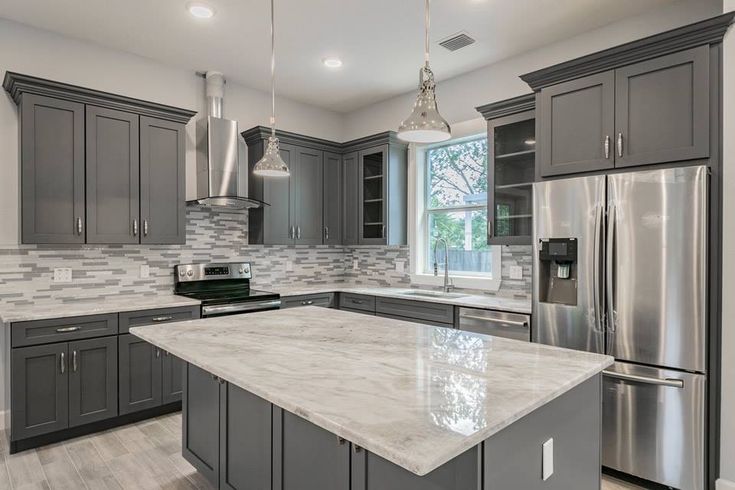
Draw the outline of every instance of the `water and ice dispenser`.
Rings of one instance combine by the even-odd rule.
[[[540,302],[561,304],[577,306],[578,243],[576,238],[552,238],[545,240],[540,240],[539,247],[539,298]]]

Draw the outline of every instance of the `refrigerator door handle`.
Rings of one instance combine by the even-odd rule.
[[[614,290],[615,284],[614,272],[615,246],[616,207],[613,201],[609,201],[608,206],[608,216],[606,254],[606,282],[608,323],[608,334],[614,334],[616,327],[615,294]]]
[[[593,283],[594,331],[600,333],[604,333],[604,324],[602,304],[602,281],[600,276],[601,262],[602,258],[601,253],[603,210],[604,204],[598,204],[596,207],[595,219],[593,253]]]
[[[684,388],[684,382],[682,379],[670,378],[657,378],[617,372],[606,370],[602,374],[607,377],[614,378],[622,380],[662,386],[671,387],[682,389]]]

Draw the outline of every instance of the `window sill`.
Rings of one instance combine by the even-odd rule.
[[[477,289],[495,292],[499,290],[500,286],[500,280],[487,277],[458,276],[450,274],[451,283],[457,288]],[[412,284],[428,286],[443,286],[444,282],[443,272],[436,276],[429,274],[417,274],[415,273],[410,275]]]

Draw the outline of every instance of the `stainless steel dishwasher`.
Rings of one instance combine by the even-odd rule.
[[[466,308],[459,308],[459,329],[472,332],[525,341],[531,341],[530,316],[521,314],[487,310]]]

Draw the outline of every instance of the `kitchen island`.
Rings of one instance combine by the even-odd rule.
[[[601,371],[613,363],[610,357],[549,347],[454,330],[313,307],[306,307],[134,328],[130,332],[184,360],[183,455],[218,488],[398,490],[422,489],[475,490],[594,489],[600,486]]]

